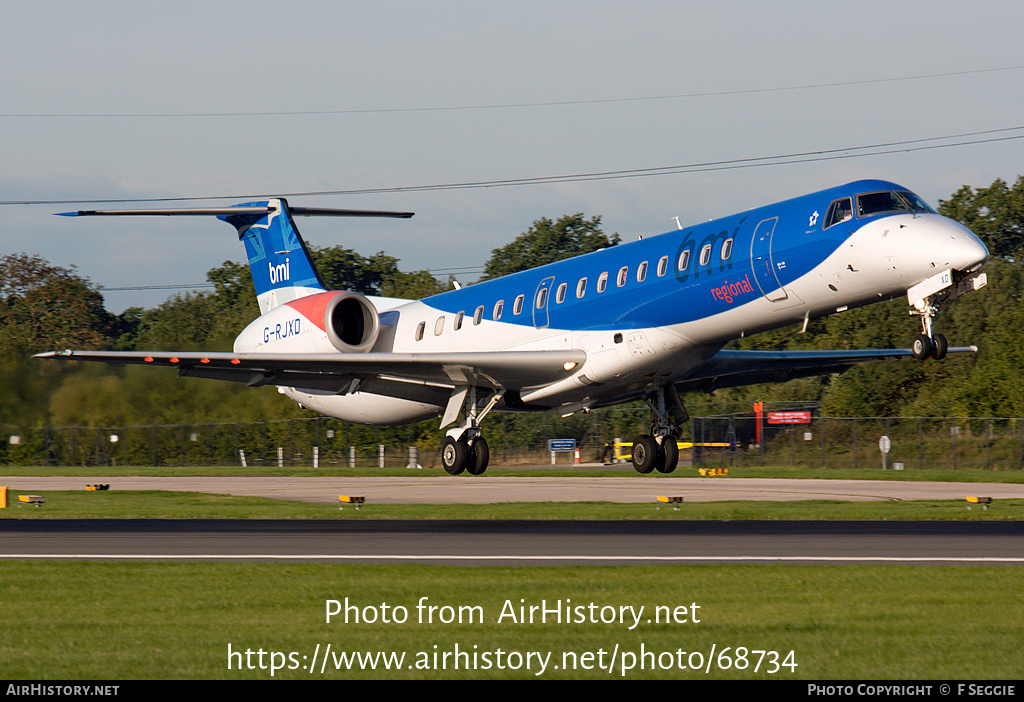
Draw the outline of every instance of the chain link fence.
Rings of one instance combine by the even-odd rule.
[[[927,469],[978,469],[991,470],[1024,469],[1024,418],[892,417],[852,418],[822,417],[812,413],[797,417],[787,417],[784,423],[770,423],[766,412],[759,416],[755,413],[698,417],[693,420],[695,436],[694,462],[712,465],[748,465],[753,466],[786,465],[844,469],[872,468],[904,470]]]
[[[110,427],[4,427],[0,449],[0,463],[7,465],[92,466],[183,466],[228,465],[255,467],[403,467],[416,462],[424,468],[438,468],[438,454],[444,435],[435,422],[395,428],[360,426],[325,417],[268,421]],[[690,419],[680,440],[694,445],[681,453],[681,463],[714,466],[797,466],[843,468],[1021,470],[1024,466],[1024,418],[947,418],[925,417],[853,418],[821,417],[813,403],[790,404],[732,413],[714,412],[725,407],[702,407],[703,413]],[[490,448],[492,465],[551,464],[546,439],[575,439],[582,462],[598,462],[608,455],[607,447],[617,438],[629,442],[650,429],[647,407],[630,406],[592,411],[564,418],[553,415],[492,413],[482,427]],[[574,462],[574,454],[557,454],[555,461],[562,466]],[[881,437],[888,437],[888,453],[880,451]]]

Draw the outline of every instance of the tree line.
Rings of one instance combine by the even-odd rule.
[[[141,350],[229,350],[236,335],[259,313],[247,264],[227,261],[207,273],[210,291],[174,295],[155,309],[130,308],[115,316],[104,308],[101,291],[72,267],[55,266],[37,256],[21,253],[0,257],[0,383],[0,424],[101,426],[283,419],[310,415],[270,388],[253,389],[235,384],[174,377],[173,371],[149,368],[39,362],[30,358],[33,353],[62,348]],[[773,384],[719,390],[712,395],[686,396],[687,405],[705,405],[711,400],[746,406],[756,401],[817,401],[825,414],[833,416],[1024,416],[1024,385],[1020,381],[1024,358],[1020,330],[1024,329],[1024,176],[1010,186],[999,179],[986,188],[963,187],[938,205],[939,212],[964,223],[984,240],[992,255],[986,267],[989,285],[948,305],[936,319],[936,327],[955,345],[977,344],[980,353],[933,361],[865,364],[840,374]],[[799,325],[738,340],[731,347],[748,349],[904,348],[919,330],[919,318],[909,315],[906,300],[902,298],[812,321],[804,334]],[[603,232],[600,217],[578,213],[554,219],[543,218],[492,254],[485,267],[484,280],[618,244],[620,236]],[[388,297],[418,299],[449,289],[451,280],[439,280],[426,270],[403,272],[397,259],[381,251],[368,257],[341,246],[310,249],[319,271],[329,287]],[[632,436],[633,426],[617,427],[616,422],[635,422],[636,412],[608,410],[601,417],[609,433]],[[487,421],[530,422],[529,417],[491,415]],[[436,421],[422,428],[422,440],[436,432]]]

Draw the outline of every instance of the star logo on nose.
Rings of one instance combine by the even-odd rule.
[[[816,211],[815,210],[811,216],[810,215],[809,222],[809,226],[813,227],[814,226],[815,226],[817,220],[820,214]]]

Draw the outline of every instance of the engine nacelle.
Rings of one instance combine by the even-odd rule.
[[[373,304],[361,294],[345,290],[335,295],[325,307],[325,329],[329,340],[338,351],[349,353],[369,352],[376,342],[380,327],[378,314]]]
[[[329,291],[303,297],[275,308],[250,323],[236,339],[234,346],[235,352],[294,353],[329,353],[336,351],[347,353],[369,352],[377,341],[380,330],[378,313],[372,302],[362,295],[349,291]]]

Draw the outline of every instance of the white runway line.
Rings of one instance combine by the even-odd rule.
[[[23,554],[0,554],[0,560],[26,559],[33,560],[68,559],[83,560],[340,560],[376,560],[399,561],[445,560],[450,561],[581,561],[646,562],[650,561],[677,562],[704,561],[729,562],[751,561],[804,562],[881,562],[904,563],[922,562],[953,563],[1024,563],[1024,557],[892,557],[850,556],[627,556],[533,555],[524,556],[508,555],[477,556],[467,555],[455,555],[331,554],[290,554],[284,555],[262,554]]]

